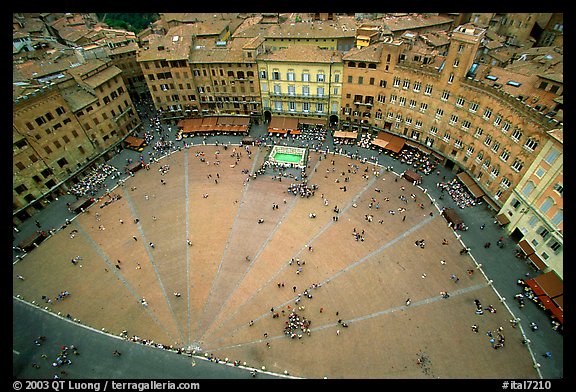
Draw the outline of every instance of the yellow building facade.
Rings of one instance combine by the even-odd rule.
[[[506,226],[507,233],[520,241],[526,241],[538,258],[534,260],[538,269],[553,270],[563,279],[563,131],[558,129],[548,132],[549,136],[539,153],[513,191],[511,195],[505,203],[501,211],[510,222]]]
[[[304,45],[293,45],[273,52],[260,54],[257,59],[257,66],[264,118],[274,115],[308,117],[329,120],[330,116],[338,114],[340,110],[343,79],[343,69],[340,52]]]

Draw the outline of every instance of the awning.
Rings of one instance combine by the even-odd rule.
[[[124,140],[127,145],[132,147],[136,147],[137,148],[143,146],[145,143],[145,139],[132,136],[127,136]]]
[[[563,294],[561,295],[556,297],[551,300],[561,309],[563,309]]]
[[[468,190],[472,195],[473,197],[478,198],[482,197],[485,194],[469,175],[465,172],[461,172],[457,174],[458,179],[466,186]]]
[[[338,138],[343,138],[356,139],[358,135],[358,133],[356,132],[336,131],[335,131],[333,135],[333,137]]]
[[[456,211],[451,208],[446,208],[442,213],[442,215],[446,218],[448,222],[450,222],[455,226],[456,226],[463,223],[462,219],[459,216],[456,212]]]
[[[545,295],[545,292],[544,291],[538,284],[534,279],[530,279],[525,281],[526,285],[532,289],[532,290],[536,296],[540,296]]]
[[[382,148],[386,148],[386,146],[390,143],[387,141],[385,141],[381,139],[373,139],[371,142],[371,144],[375,145]]]
[[[407,179],[408,181],[412,182],[417,181],[415,182],[420,183],[422,180],[422,176],[409,169],[408,169],[403,173],[403,177]]]
[[[405,144],[405,140],[402,138],[391,134],[386,132],[380,131],[374,140],[382,140],[388,143],[382,147],[395,153],[399,153]]]
[[[498,211],[502,208],[497,204],[489,197],[485,194],[482,198],[494,211]]]
[[[281,129],[286,131],[291,130],[296,130],[298,127],[298,119],[296,118],[288,117],[276,116],[272,118],[268,127],[270,131],[270,129],[279,130]],[[284,131],[279,133],[285,133]]]
[[[540,301],[546,309],[551,310],[555,308],[556,308],[556,306],[548,296],[544,295],[540,297],[539,298]]]
[[[532,254],[528,256],[528,258],[533,265],[539,270],[543,270],[547,268],[547,266],[540,258],[536,253],[532,253]]]
[[[326,120],[310,118],[300,118],[298,122],[301,124],[318,125],[324,125],[326,124]]]
[[[563,324],[563,310],[559,308],[553,308],[551,309],[550,309],[553,316],[562,324]]]
[[[551,299],[563,295],[563,282],[554,271],[551,271],[533,278],[537,283]]]
[[[510,221],[508,217],[503,213],[502,213],[498,215],[497,214],[496,219],[500,225],[505,225],[509,223],[510,223]]]
[[[527,257],[534,253],[534,250],[528,242],[527,240],[523,240],[519,242],[518,245]]]

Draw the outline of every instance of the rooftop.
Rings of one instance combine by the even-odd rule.
[[[270,61],[289,62],[316,63],[333,63],[341,61],[342,55],[340,52],[321,48],[309,45],[289,45],[288,47],[279,49],[271,52],[258,55],[258,60]]]

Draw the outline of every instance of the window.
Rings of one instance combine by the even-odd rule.
[[[499,115],[497,115],[493,123],[494,126],[497,127],[501,124],[502,120],[502,117]]]
[[[553,190],[557,192],[561,196],[563,196],[563,185],[558,183],[556,183],[553,188]]]
[[[497,153],[499,149],[500,145],[500,143],[498,142],[494,142],[494,144],[492,146],[491,150],[495,153]]]
[[[458,121],[458,117],[459,116],[452,114],[449,121],[449,124],[454,126],[457,122]]]
[[[416,106],[416,101],[411,99],[409,103],[409,105],[410,109],[414,109]]]
[[[559,226],[563,221],[563,211],[558,211],[551,220],[551,223],[555,225],[555,226]]]
[[[303,112],[309,112],[310,108],[310,103],[308,102],[303,102],[302,104],[302,108]]]
[[[317,76],[317,82],[324,82],[325,80],[325,75],[322,73],[318,73]]]
[[[393,80],[393,87],[400,87],[401,80],[399,79],[401,78],[395,77]]]
[[[544,168],[540,167],[539,166],[536,170],[535,174],[538,178],[542,178],[546,172],[546,170]]]
[[[514,162],[512,163],[511,167],[514,171],[519,172],[522,170],[523,166],[523,162],[516,158]]]
[[[511,186],[511,181],[507,178],[505,177],[501,180],[500,185],[501,187],[507,189]]]
[[[363,78],[364,77],[360,76],[358,78],[358,84],[361,84],[359,85],[363,84]]]
[[[408,79],[404,80],[403,85],[403,87],[401,88],[405,89],[409,89],[410,85],[410,80],[406,80]]]
[[[421,103],[420,106],[420,107],[419,111],[423,113],[425,113],[428,107],[429,106],[425,103]]]
[[[535,184],[531,181],[528,181],[522,189],[522,194],[524,197],[528,197],[535,188]]]
[[[302,86],[302,94],[305,96],[309,96],[310,94],[310,87],[308,86]]]
[[[290,81],[295,81],[295,73],[293,71],[289,71],[287,74],[287,80]]]
[[[390,102],[391,104],[395,104],[397,99],[397,96],[395,95],[391,95],[390,98]]]
[[[492,167],[491,171],[490,172],[490,177],[493,179],[497,178],[499,174],[499,168],[497,167]]]
[[[451,137],[449,133],[447,131],[444,135],[442,140],[447,143],[449,143]]]
[[[288,94],[291,95],[295,95],[295,86],[293,85],[288,85]]]
[[[519,129],[515,129],[510,137],[516,142],[518,142],[522,135],[522,131]]]
[[[334,78],[333,82],[335,83],[339,83],[340,81],[340,73],[336,73],[334,74]],[[371,84],[374,84],[374,78],[371,78]]]
[[[448,83],[450,84],[453,83],[454,79],[454,74],[452,73],[451,72],[448,79]]]
[[[551,239],[547,244],[555,253],[556,254],[558,253],[562,246],[559,242],[554,239]]]
[[[319,97],[323,97],[324,95],[324,87],[317,87],[317,96]]]
[[[536,232],[541,237],[545,240],[546,239],[549,237],[550,237],[550,233],[544,226],[540,226]]]
[[[474,152],[474,147],[472,146],[468,146],[467,150],[466,151],[466,155],[471,157]]]
[[[507,161],[510,156],[510,151],[509,151],[506,149],[504,149],[500,155],[500,159],[504,161]]]
[[[266,79],[267,75],[266,77],[266,70],[261,70],[260,72],[259,70],[259,75],[260,79]]]
[[[465,101],[465,99],[463,97],[459,96],[456,101],[455,105],[458,107],[462,107],[464,105]]]
[[[272,80],[280,80],[280,76],[281,76],[279,71],[273,71],[272,74]]]
[[[428,84],[429,85],[426,85],[424,94],[427,95],[431,95],[433,90],[433,89],[432,85]]]
[[[551,165],[553,164],[560,154],[557,150],[553,149],[549,153],[544,160],[546,162]]]
[[[380,80],[380,87],[385,88],[386,88],[387,82],[384,80]]]
[[[386,97],[384,95],[380,95],[380,93],[377,97],[377,101],[380,103],[385,103]]]
[[[456,58],[453,63],[453,67],[455,68],[459,66],[459,60],[460,59]]]
[[[46,121],[43,116],[41,116],[37,118],[36,117],[35,121],[39,126],[45,123],[46,123]]]
[[[443,101],[447,101],[450,95],[450,92],[446,90],[445,89],[442,93],[441,98]]]
[[[471,124],[471,122],[467,120],[464,120],[463,119],[461,128],[466,132],[469,131]]]
[[[538,142],[532,138],[528,138],[524,145],[524,148],[529,151],[532,152],[535,150],[538,145]]]
[[[324,111],[324,104],[322,103],[317,103],[316,106],[316,112],[321,113],[325,112]]]
[[[554,204],[554,200],[550,197],[547,197],[543,203],[541,204],[540,209],[541,213],[546,214]]]
[[[414,82],[413,87],[413,91],[416,92],[420,92],[422,84],[420,83],[422,82],[416,81],[418,82]]]
[[[484,143],[486,146],[490,146],[492,141],[492,137],[491,135],[487,135],[484,141]]]
[[[437,109],[435,114],[435,118],[437,119],[441,119],[443,115],[443,110],[441,109]]]
[[[481,151],[479,151],[478,154],[477,154],[475,159],[478,163],[482,162],[483,158],[483,152]]]
[[[470,103],[469,111],[473,113],[476,113],[479,107],[479,105],[477,103],[473,102]]]
[[[507,121],[505,121],[501,129],[501,130],[503,133],[507,133],[507,132],[510,128],[511,124]]]
[[[399,100],[399,106],[405,106],[406,102],[406,98],[404,97],[400,97]]]
[[[482,117],[486,120],[489,120],[492,114],[492,110],[487,108],[487,110],[486,108]]]
[[[296,106],[295,102],[288,102],[288,110],[290,111],[294,111],[296,110]]]

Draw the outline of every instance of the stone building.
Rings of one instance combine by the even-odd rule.
[[[124,138],[138,129],[141,123],[120,74],[120,69],[103,60],[91,60],[45,79],[41,82],[21,82],[14,87],[13,124],[13,216],[16,221],[21,221],[34,214],[35,210],[42,209],[45,203],[66,192],[68,186],[74,183],[79,175],[93,164],[108,158],[107,154],[115,148]]]

